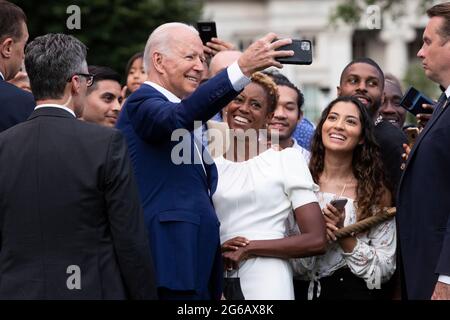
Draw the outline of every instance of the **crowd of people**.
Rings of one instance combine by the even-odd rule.
[[[124,77],[108,66],[87,65],[85,45],[73,36],[62,34],[45,34],[29,40],[26,15],[17,5],[0,0],[0,223],[0,299],[121,299],[216,300],[225,299],[223,288],[228,277],[238,277],[242,296],[247,300],[432,299],[450,299],[450,217],[449,213],[450,171],[446,167],[450,154],[445,142],[450,139],[450,114],[446,108],[450,94],[450,2],[438,4],[426,11],[430,19],[423,35],[423,45],[418,54],[427,76],[445,91],[436,104],[423,106],[434,112],[417,116],[420,133],[414,144],[409,143],[403,131],[406,113],[399,103],[403,94],[400,81],[367,56],[351,60],[342,72],[335,99],[325,107],[317,126],[303,116],[304,95],[280,70],[283,66],[276,58],[293,56],[292,50],[277,50],[293,40],[269,32],[242,52],[217,37],[203,44],[196,29],[179,21],[162,24],[151,32],[143,51],[132,56],[126,65]],[[396,218],[372,220],[391,206],[396,208]],[[346,236],[336,236],[341,229],[352,227],[372,221]]]

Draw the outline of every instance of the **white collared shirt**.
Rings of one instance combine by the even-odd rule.
[[[76,118],[74,111],[69,108],[65,106],[54,104],[39,104],[41,105],[37,105],[34,110],[37,110],[41,108],[48,107],[57,108],[62,109],[68,112],[74,116]]]
[[[305,160],[308,165],[311,157],[310,152],[306,149],[299,145],[295,138],[290,138],[294,141],[292,147],[293,148],[298,149],[301,153],[305,159]]]
[[[143,83],[152,87],[159,92],[165,96],[170,102],[174,103],[178,103],[182,100],[179,98],[174,94],[169,91],[163,87],[151,81],[146,81]]]
[[[227,73],[232,86],[235,91],[241,91],[245,86],[251,82],[250,78],[246,77],[242,72],[237,62],[237,60],[227,68]],[[153,82],[149,81],[145,81],[144,84],[151,86],[158,91],[164,95],[170,102],[177,103],[181,101],[181,99],[171,92],[159,85]]]

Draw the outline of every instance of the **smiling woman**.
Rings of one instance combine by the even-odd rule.
[[[312,179],[303,156],[297,149],[289,148],[279,151],[272,149],[251,148],[252,144],[259,144],[262,132],[270,119],[277,104],[278,95],[275,83],[267,76],[257,72],[252,77],[252,81],[228,106],[227,119],[229,127],[235,131],[234,139],[235,143],[223,156],[215,159],[219,176],[218,184],[213,200],[217,215],[221,223],[220,232],[224,261],[228,269],[239,269],[240,283],[245,299],[294,299],[292,272],[289,266],[288,258],[320,254],[325,249],[325,226],[314,192],[317,188]],[[302,233],[287,237],[286,220],[293,210]]]
[[[390,220],[373,227],[367,232],[337,240],[333,233],[338,229],[375,214],[377,209],[391,205],[391,195],[385,186],[379,150],[374,137],[374,125],[366,107],[355,97],[340,97],[330,103],[323,113],[312,142],[310,168],[314,181],[320,186],[320,191],[316,192],[327,224],[327,235],[331,244],[324,255],[308,259],[298,259],[293,261],[293,267],[302,281],[296,281],[298,298],[316,298],[329,300],[344,299],[372,299],[377,297],[377,293],[369,289],[380,288],[380,284],[389,280],[395,269],[395,256],[396,244],[395,221]],[[331,204],[336,198],[348,200],[345,208],[339,209]]]

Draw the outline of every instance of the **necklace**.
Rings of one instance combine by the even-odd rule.
[[[347,181],[348,182],[345,182],[343,187],[338,197],[334,198],[337,199],[343,198],[342,197],[346,189],[347,185],[351,183],[353,181],[353,177],[351,176],[350,176]]]

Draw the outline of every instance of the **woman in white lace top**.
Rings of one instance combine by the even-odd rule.
[[[320,256],[291,260],[297,277],[305,281],[297,282],[297,294],[299,299],[372,299],[378,296],[373,289],[379,289],[381,284],[389,280],[395,270],[396,232],[394,219],[381,223],[364,232],[337,240],[332,231],[374,215],[376,209],[391,206],[391,196],[384,183],[382,165],[373,134],[373,122],[366,109],[358,100],[348,97],[342,97],[335,100],[324,110],[312,144],[310,168],[314,180],[320,187],[320,191],[316,193],[326,221],[329,244],[326,254]],[[338,198],[348,199],[344,209],[340,211],[331,205],[330,201]]]

